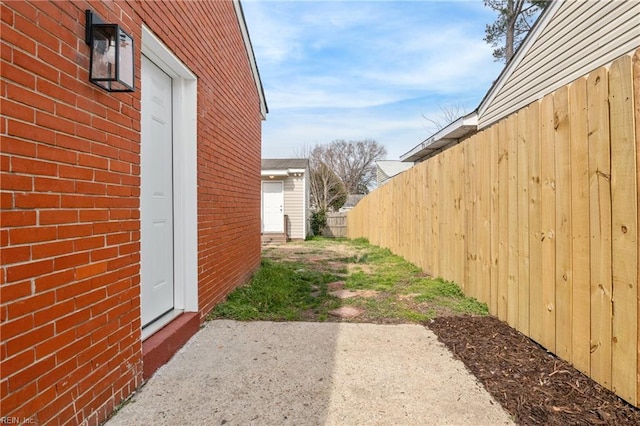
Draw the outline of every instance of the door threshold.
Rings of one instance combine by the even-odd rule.
[[[199,312],[185,312],[163,327],[143,342],[142,347],[143,380],[148,380],[158,368],[165,364],[186,344],[188,340],[198,332],[200,328],[200,317]]]
[[[157,319],[142,328],[142,341],[150,337],[176,318],[181,315],[184,311],[183,310],[173,309]]]

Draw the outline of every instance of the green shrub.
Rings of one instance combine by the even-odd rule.
[[[325,210],[321,210],[312,213],[311,222],[311,226],[313,234],[317,236],[321,235],[322,231],[325,227],[327,223],[326,212]]]

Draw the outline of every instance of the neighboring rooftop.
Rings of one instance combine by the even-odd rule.
[[[305,169],[308,164],[308,159],[304,158],[291,158],[287,159],[262,159],[261,168],[263,170],[271,170],[294,169]]]
[[[377,167],[376,172],[377,184],[380,185],[387,181],[389,179],[407,170],[413,166],[413,162],[406,162],[394,160],[380,160],[375,162]]]
[[[339,210],[341,212],[349,211],[350,210],[357,205],[360,200],[365,197],[365,194],[348,194],[346,200],[344,204]]]

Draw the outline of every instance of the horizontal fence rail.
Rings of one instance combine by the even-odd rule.
[[[637,143],[640,138],[640,51],[633,56],[625,56],[554,92],[453,147],[399,175],[361,200],[347,216],[349,238],[367,237],[372,244],[386,247],[422,268],[426,272],[458,283],[466,294],[488,304],[491,313],[528,336],[637,407],[639,384],[638,201],[640,158]]]

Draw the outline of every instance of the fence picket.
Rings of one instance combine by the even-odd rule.
[[[556,199],[555,190],[555,159],[554,126],[553,95],[549,94],[543,98],[540,109],[541,170],[541,214],[542,242],[542,306],[537,307],[542,311],[542,339],[540,343],[551,350],[555,351],[555,340],[556,336],[555,321],[556,308],[555,299],[555,256],[556,250],[555,241],[556,237],[555,220]]]
[[[609,75],[610,97],[611,162],[612,208],[612,295],[613,305],[612,344],[612,389],[628,401],[637,395],[637,379],[628,375],[628,365],[637,365],[638,347],[634,342],[638,332],[638,255],[637,193],[636,147],[634,130],[632,72],[632,62],[630,57],[625,57],[612,64]]]
[[[527,133],[530,141],[528,152],[529,177],[529,243],[530,283],[529,301],[530,337],[537,342],[542,342],[543,326],[542,316],[543,312],[542,265],[542,241],[543,235],[541,219],[541,150],[540,127],[540,102],[535,102],[529,106],[527,111],[528,117]]]
[[[493,315],[498,316],[499,284],[498,264],[499,246],[499,236],[497,230],[500,229],[500,220],[499,209],[500,197],[498,181],[498,170],[499,154],[498,137],[499,135],[497,126],[493,126],[486,131],[489,133],[490,145],[490,170],[491,192],[491,209],[490,213],[491,221],[490,248],[490,268],[491,290],[491,300],[489,306],[489,312]]]
[[[519,236],[518,229],[519,222],[518,205],[518,131],[517,126],[518,122],[517,115],[513,114],[506,120],[507,126],[507,158],[508,162],[507,166],[508,172],[508,231],[507,246],[508,253],[507,274],[507,321],[513,328],[518,328],[519,310],[519,285],[518,278],[519,244],[518,240]]]
[[[589,154],[587,120],[587,80],[583,78],[573,83],[570,90],[571,144],[571,218],[572,289],[573,305],[571,322],[572,326],[572,362],[575,367],[588,375],[590,368],[590,266],[590,238],[589,215],[584,213],[589,211]]]
[[[499,195],[498,214],[500,226],[497,231],[498,235],[497,274],[498,272],[498,318],[507,322],[508,307],[509,279],[508,275],[509,269],[509,164],[509,153],[507,127],[507,120],[502,120],[498,125],[498,189]]]
[[[480,223],[477,229],[479,245],[478,260],[481,265],[477,277],[481,295],[479,300],[490,305],[492,296],[491,291],[492,286],[491,281],[491,236],[492,232],[491,215],[491,158],[490,141],[487,131],[480,133],[478,140],[478,144],[481,161],[479,168],[479,188],[478,198],[480,206]]]
[[[590,177],[590,223],[591,245],[590,259],[591,273],[591,376],[605,387],[611,388],[611,279],[611,221],[610,158],[608,93],[607,70],[600,68],[589,75],[587,88],[588,106],[589,173]]]
[[[556,353],[564,359],[571,360],[572,332],[571,322],[573,305],[571,288],[572,284],[571,249],[571,176],[570,135],[568,86],[564,86],[554,94],[554,116],[555,176],[555,193],[556,197],[555,204],[555,240],[556,248],[555,269],[556,343]]]
[[[517,198],[518,220],[518,274],[517,279],[519,291],[518,292],[518,314],[517,327],[523,334],[529,334],[529,324],[530,284],[529,277],[530,273],[529,226],[529,207],[528,188],[529,184],[528,180],[529,174],[528,153],[530,141],[528,132],[527,123],[529,116],[529,109],[527,108],[518,113],[517,144]]]

